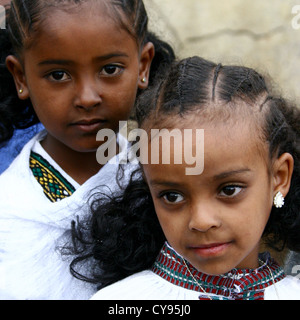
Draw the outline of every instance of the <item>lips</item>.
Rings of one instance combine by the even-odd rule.
[[[96,123],[103,122],[105,121],[102,119],[92,119],[88,120],[88,119],[86,120],[81,120],[73,123],[73,125],[92,125]]]
[[[219,255],[223,253],[224,253],[224,251],[228,249],[231,244],[231,242],[226,242],[224,243],[213,243],[196,246],[192,246],[189,248],[197,254],[197,255],[205,257]]]
[[[85,119],[78,121],[71,124],[73,126],[74,126],[80,130],[86,132],[93,132],[99,130],[103,125],[106,121],[102,119]]]

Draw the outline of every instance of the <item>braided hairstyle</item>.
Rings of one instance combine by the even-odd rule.
[[[40,24],[44,19],[48,11],[53,7],[67,9],[72,7],[76,8],[82,3],[95,0],[13,0],[8,11],[7,28],[4,30],[0,30],[0,143],[9,140],[12,136],[15,128],[27,128],[39,122],[32,105],[30,99],[24,101],[19,99],[14,83],[13,78],[7,69],[5,64],[5,60],[8,55],[13,54],[22,62],[22,52],[33,43],[35,33],[39,31]],[[148,31],[148,17],[142,0],[106,0],[108,6],[112,9],[117,22],[135,38],[139,47],[143,47],[149,41],[153,43],[155,48],[155,54],[150,71],[149,84],[152,84],[155,76],[158,72],[163,74],[165,69],[175,60],[175,55],[171,46],[165,42],[160,40],[152,33]]]
[[[264,143],[268,144],[270,161],[277,159],[284,153],[290,153],[294,160],[294,170],[292,176],[290,189],[285,199],[285,204],[283,208],[272,208],[271,215],[264,232],[264,239],[269,246],[280,251],[286,247],[291,250],[300,251],[300,210],[300,109],[280,97],[274,96],[270,91],[263,77],[253,69],[240,66],[221,66],[197,57],[192,57],[179,62],[175,62],[165,81],[163,80],[150,90],[145,91],[137,105],[136,115],[140,127],[153,127],[164,118],[175,114],[183,116],[188,113],[197,110],[197,115],[201,116],[201,112],[209,111],[210,107],[216,103],[221,106],[222,116],[227,113],[229,117],[243,109],[236,110],[246,103],[247,115],[256,115],[257,125]],[[210,118],[215,119],[213,110]]]

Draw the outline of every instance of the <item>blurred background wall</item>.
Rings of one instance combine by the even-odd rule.
[[[290,99],[300,101],[300,93],[298,89],[300,78],[300,0],[166,0],[144,0],[150,19],[150,29],[163,39],[169,41],[173,46],[179,58],[195,55],[199,55],[207,59],[228,64],[240,64],[255,68],[260,72],[271,77],[278,86],[281,94]]]

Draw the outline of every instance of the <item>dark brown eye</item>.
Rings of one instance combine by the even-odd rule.
[[[236,189],[235,187],[229,186],[230,187],[225,187],[223,190],[224,194],[228,195],[226,196],[231,196],[235,193]]]
[[[50,79],[56,81],[63,81],[68,79],[68,74],[67,76],[66,72],[62,71],[55,71],[53,72],[49,75],[49,77]]]
[[[108,65],[104,66],[101,72],[101,74],[108,76],[113,76],[118,75],[125,69],[121,66],[112,64],[110,65]]]
[[[111,74],[110,75],[115,73],[117,69],[117,67],[113,65],[108,65],[110,66],[106,66],[105,65],[104,70],[107,74]]]
[[[225,197],[232,197],[236,196],[242,191],[243,187],[239,186],[230,185],[228,186],[223,187],[220,193],[220,196]]]
[[[178,203],[184,200],[183,196],[181,194],[174,192],[168,192],[163,195],[163,198],[166,202],[171,203]]]

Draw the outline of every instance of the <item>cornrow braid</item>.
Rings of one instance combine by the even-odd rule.
[[[113,0],[112,2],[113,8],[115,8],[119,19],[121,23],[123,28],[127,30],[140,44],[143,44],[147,33],[148,21],[148,17],[143,1],[139,0]]]
[[[215,101],[215,95],[216,85],[220,70],[222,68],[222,64],[221,63],[217,65],[214,71],[213,83],[212,88],[212,101]]]
[[[175,59],[175,54],[172,47],[166,42],[161,40],[153,33],[148,31],[148,16],[144,4],[142,0],[113,0],[112,3],[116,8],[116,12],[123,27],[136,39],[137,43],[141,46],[145,45],[148,42],[152,42],[154,46],[155,50],[155,55],[152,61],[150,72],[149,83],[150,86],[153,85],[157,77],[159,78],[165,74]],[[124,19],[124,13],[125,15],[125,22]],[[138,94],[141,92],[139,90]]]
[[[179,66],[179,76],[177,82],[178,97],[179,101],[180,114],[182,114],[183,110],[183,98],[184,100],[182,87],[183,85],[183,80],[185,76],[186,69],[187,63],[188,65],[188,60],[185,60],[183,64]]]
[[[26,34],[25,29],[22,22],[20,14],[20,9],[16,4],[16,0],[13,0],[11,3],[11,10],[12,16],[15,20],[18,26],[19,26],[19,30],[21,34],[21,37],[24,38]]]
[[[20,16],[18,13],[19,10],[17,9],[14,1],[12,1],[9,13],[9,20],[8,27],[9,35],[10,37],[14,48],[18,48],[22,46],[23,40],[25,36],[25,31],[22,23],[21,22]]]

